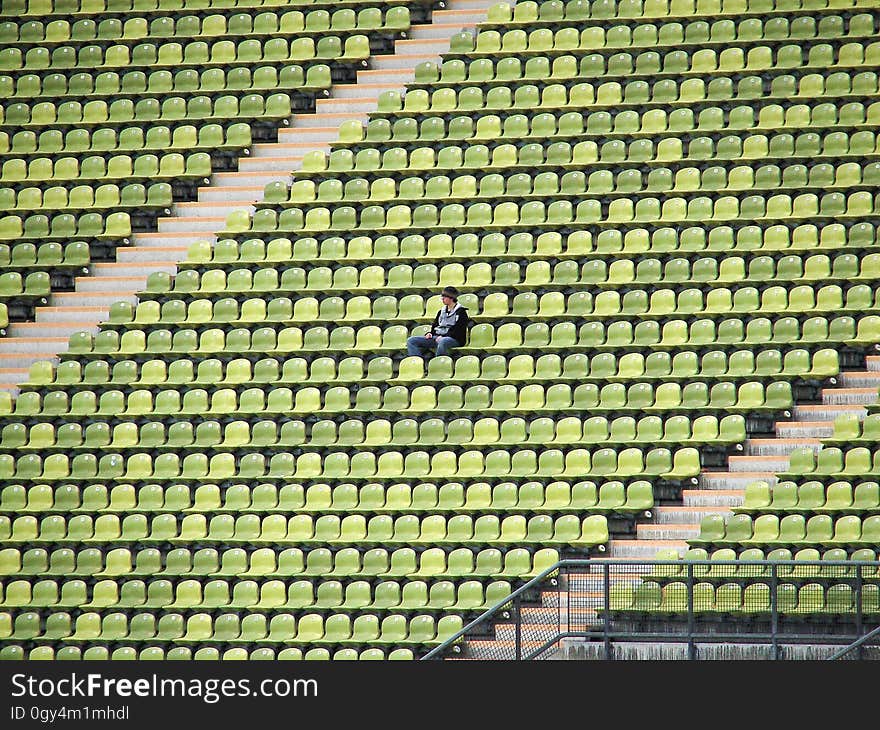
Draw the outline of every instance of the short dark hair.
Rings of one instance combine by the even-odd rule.
[[[455,301],[457,301],[459,292],[455,287],[451,286],[447,286],[442,289],[441,296],[447,296],[451,298]]]

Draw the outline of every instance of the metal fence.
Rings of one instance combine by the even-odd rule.
[[[424,656],[426,660],[452,657],[498,660],[552,659],[562,647],[581,646],[585,658],[612,659],[626,647],[631,650],[639,643],[648,646],[646,658],[661,658],[660,645],[673,646],[676,658],[704,658],[723,646],[760,647],[766,658],[880,658],[880,598],[880,563],[859,561],[802,560],[776,561],[679,561],[563,560],[541,573],[466,625],[462,630]],[[821,648],[814,657],[803,657],[804,651]]]

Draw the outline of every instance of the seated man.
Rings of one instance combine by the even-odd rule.
[[[407,351],[409,356],[420,356],[424,357],[428,350],[436,350],[437,355],[449,355],[451,349],[464,345],[467,337],[467,327],[469,320],[467,309],[457,303],[458,291],[455,287],[447,286],[441,293],[441,299],[444,306],[440,309],[435,318],[430,331],[424,336],[413,336],[407,339]]]

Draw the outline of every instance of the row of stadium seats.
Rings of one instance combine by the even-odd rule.
[[[400,614],[386,615],[381,622],[378,616],[366,614],[353,620],[348,614],[338,613],[325,619],[321,614],[314,613],[297,616],[287,613],[278,613],[270,618],[260,613],[248,614],[242,619],[238,613],[229,613],[217,617],[216,624],[210,613],[194,614],[186,618],[181,613],[163,613],[158,619],[151,613],[132,615],[131,619],[135,624],[135,634],[129,633],[129,617],[122,612],[103,616],[95,612],[81,613],[74,622],[68,613],[52,614],[43,621],[37,612],[19,613],[13,622],[9,613],[0,613],[0,638],[60,641],[87,641],[110,642],[119,640],[181,642],[227,642],[295,644],[348,644],[423,645],[438,644],[462,628],[462,617],[452,615],[436,618],[432,615],[419,615],[411,618]],[[68,628],[66,634],[63,627],[66,620]]]
[[[523,515],[511,515],[502,519],[494,515],[482,515],[475,520],[469,515],[460,515],[447,519],[439,514],[426,517],[377,515],[368,520],[362,515],[350,515],[342,520],[333,514],[316,518],[302,513],[288,519],[282,515],[271,515],[261,519],[256,515],[216,515],[209,520],[202,514],[188,514],[179,520],[173,515],[159,514],[148,523],[146,515],[129,514],[122,520],[115,514],[104,514],[94,519],[91,515],[78,515],[69,519],[56,515],[46,516],[40,520],[27,514],[13,519],[0,515],[0,533],[5,543],[49,544],[86,542],[116,544],[216,542],[220,543],[322,545],[476,545],[529,546],[552,545],[587,548],[605,545],[609,536],[605,515],[592,515],[582,518],[572,514],[553,517],[539,514],[527,520]]]
[[[703,580],[716,581],[738,577],[744,579],[770,576],[774,574],[788,582],[811,579],[835,579],[854,578],[859,574],[863,579],[876,580],[878,576],[877,556],[872,548],[859,548],[848,555],[847,550],[839,547],[822,549],[821,553],[817,548],[801,548],[794,553],[788,548],[775,548],[765,553],[761,548],[748,548],[738,553],[732,548],[721,548],[709,553],[706,549],[697,547],[686,550],[681,562],[677,564],[668,563],[654,566],[650,577],[656,581],[673,579],[691,574]],[[832,563],[846,561],[858,561],[859,566],[840,566]],[[692,561],[708,561],[718,561],[717,565],[687,564]],[[773,566],[755,561],[778,562]],[[671,560],[678,560],[678,552]]]
[[[789,583],[781,583],[775,588],[775,610],[780,613],[805,616],[825,613],[837,616],[854,613],[858,610],[875,614],[880,611],[880,587],[875,585],[865,586],[861,589],[861,608],[858,607],[856,590],[848,584],[838,584],[826,587],[818,583],[809,583],[800,587]],[[728,613],[769,616],[771,612],[771,586],[764,582],[750,582],[743,586],[738,583],[727,583],[716,586],[708,582],[699,582],[692,586],[692,603],[699,613]],[[684,582],[675,582],[662,585],[649,580],[634,587],[617,587],[611,597],[611,610],[628,610],[641,612],[679,614],[686,612],[691,604],[688,585]]]
[[[81,390],[70,396],[63,390],[57,390],[42,397],[32,390],[3,415],[51,420],[63,415],[66,419],[89,421],[96,415],[113,415],[131,418],[148,414],[220,415],[225,413],[260,414],[307,414],[356,412],[397,413],[429,413],[434,410],[474,412],[515,410],[540,412],[633,411],[677,412],[683,410],[724,412],[758,410],[783,411],[793,405],[791,385],[787,382],[773,382],[768,385],[754,381],[739,384],[721,381],[711,385],[699,382],[682,386],[676,382],[657,385],[646,383],[597,385],[589,382],[572,388],[569,384],[489,387],[481,384],[464,388],[460,385],[435,386],[394,386],[383,391],[375,386],[365,386],[353,393],[347,386],[334,386],[323,391],[315,386],[292,388],[249,388],[239,396],[233,388],[222,388],[210,394],[204,389],[160,389],[155,396],[149,390],[141,389],[126,396],[121,390],[108,390],[99,395],[94,390]]]
[[[182,269],[197,268],[209,263],[215,264],[307,261],[317,265],[345,261],[354,262],[376,258],[390,264],[395,259],[419,259],[442,257],[451,260],[489,257],[499,259],[514,257],[518,259],[583,257],[588,258],[613,254],[621,258],[632,255],[675,253],[683,255],[705,251],[769,251],[831,249],[874,246],[877,236],[874,225],[868,221],[847,226],[837,222],[820,227],[809,223],[790,228],[780,224],[764,228],[754,225],[734,228],[722,225],[710,227],[688,226],[680,230],[671,226],[652,229],[630,227],[626,230],[602,230],[595,236],[588,230],[574,231],[564,236],[559,232],[547,232],[536,235],[527,232],[513,233],[462,234],[406,235],[358,236],[347,240],[341,237],[322,237],[320,242],[312,237],[283,238],[238,240],[221,237],[213,246],[205,241],[194,242],[189,248],[187,261],[181,263]]]
[[[500,422],[494,418],[484,418],[475,422],[465,418],[451,420],[446,425],[439,419],[429,419],[420,423],[414,419],[401,419],[393,423],[380,419],[370,422],[365,429],[362,421],[351,419],[338,424],[330,420],[318,420],[308,428],[304,421],[285,421],[279,432],[274,421],[259,421],[253,424],[240,420],[221,425],[218,421],[206,420],[195,426],[187,422],[171,423],[166,433],[165,423],[149,421],[141,424],[122,422],[113,427],[101,421],[91,423],[83,429],[78,423],[67,423],[57,429],[50,423],[41,423],[28,427],[16,422],[3,426],[0,449],[49,451],[74,448],[112,445],[116,448],[143,448],[209,446],[238,449],[250,446],[286,445],[317,446],[382,446],[419,444],[444,445],[548,443],[623,444],[632,442],[651,443],[658,441],[708,443],[735,439],[744,429],[742,416],[731,414],[720,419],[714,416],[700,416],[692,421],[684,416],[675,416],[664,421],[656,416],[643,416],[637,420],[630,416],[617,417],[612,421],[598,415],[584,420],[574,416],[555,420],[545,417],[529,420],[513,417]]]
[[[803,514],[788,514],[780,519],[777,515],[763,513],[753,518],[750,514],[733,514],[726,520],[720,515],[709,515],[703,518],[700,525],[700,536],[689,540],[692,545],[742,546],[776,544],[788,546],[795,545],[852,545],[856,546],[876,544],[880,538],[880,516],[868,516],[848,515],[835,518],[827,514],[819,514],[809,517]]]
[[[74,606],[109,608],[133,608],[137,607],[191,609],[245,608],[254,610],[279,609],[343,610],[347,611],[376,610],[416,611],[421,610],[485,610],[512,592],[509,581],[495,581],[485,586],[476,580],[464,581],[457,586],[450,581],[427,582],[418,580],[405,582],[402,586],[398,581],[380,581],[373,588],[368,581],[356,581],[345,584],[337,580],[328,580],[315,584],[306,580],[294,581],[287,585],[282,581],[274,580],[262,584],[257,602],[252,603],[248,594],[240,589],[244,582],[231,583],[220,578],[203,583],[193,578],[177,582],[170,602],[161,594],[168,585],[168,581],[158,580],[146,585],[141,580],[119,581],[104,579],[96,582],[83,603],[78,601]],[[59,583],[53,580],[28,581],[20,579],[7,582],[5,592],[0,589],[0,607],[25,608],[67,607],[71,603],[66,581]],[[65,600],[59,598],[66,593]]]
[[[774,103],[764,104],[757,108],[748,104],[730,105],[728,109],[709,105],[696,110],[689,107],[671,109],[629,110],[568,112],[559,113],[543,112],[530,116],[520,111],[502,117],[496,114],[454,115],[448,119],[438,116],[427,116],[420,120],[412,117],[401,117],[392,122],[389,118],[373,117],[365,124],[355,119],[340,125],[340,141],[334,146],[343,148],[353,143],[383,143],[390,140],[413,141],[466,140],[470,139],[492,141],[500,137],[509,139],[554,137],[601,136],[614,133],[624,135],[642,132],[660,137],[686,134],[693,131],[711,132],[761,130],[783,132],[787,127],[797,131],[809,126],[820,132],[824,127],[865,125],[868,113],[875,120],[880,110],[875,106],[853,101],[839,106],[831,102],[809,103],[783,105]],[[756,137],[754,142],[743,143],[735,138],[721,138],[716,146],[702,138],[695,144],[695,155],[701,159],[711,158],[715,152],[724,159],[759,159],[768,154],[769,148],[765,138]],[[841,137],[834,137],[836,154],[846,154]],[[645,146],[644,141],[632,140],[631,149],[638,150]],[[664,142],[670,153],[678,149],[673,142]],[[773,149],[789,143],[779,140]],[[868,145],[858,147],[867,151]]]
[[[242,548],[227,548],[220,551],[212,547],[189,548],[181,547],[163,552],[154,547],[141,547],[133,550],[120,546],[102,552],[100,548],[55,548],[50,552],[43,548],[3,548],[0,552],[0,571],[5,576],[134,576],[177,576],[306,577],[319,578],[324,576],[399,579],[408,577],[441,578],[525,578],[538,575],[559,560],[559,551],[553,548],[542,548],[531,553],[526,548],[513,548],[503,553],[497,548],[488,548],[477,551],[462,547],[447,552],[438,547],[424,548],[418,553],[411,547],[389,550],[377,548],[361,551],[356,548],[342,548],[334,552],[327,548],[302,549],[298,548],[257,548],[249,553]],[[68,590],[87,591],[85,584],[77,587],[68,582]]]
[[[235,12],[235,9],[245,9],[286,8],[290,6],[312,6],[332,8],[338,7],[338,3],[333,0],[300,0],[293,2],[280,2],[280,0],[25,0],[4,0],[0,10],[0,15],[9,16],[31,16],[44,17],[56,14],[71,16],[82,15],[87,16],[104,17],[108,14],[141,15],[148,17],[155,12],[162,12],[186,10],[220,13],[224,11]],[[376,0],[372,5],[385,6],[383,0]],[[837,7],[850,7],[845,2]]]
[[[839,481],[826,485],[818,481],[807,481],[799,484],[789,481],[779,481],[771,488],[768,483],[759,481],[748,485],[745,490],[744,503],[734,511],[741,512],[758,512],[763,513],[776,512],[780,514],[797,511],[809,513],[827,511],[831,512],[850,511],[861,513],[880,510],[880,486],[875,482],[859,482],[855,485],[848,481]]]
[[[216,485],[201,485],[192,496],[188,485],[174,485],[165,490],[160,485],[147,485],[136,491],[132,485],[119,484],[107,491],[106,487],[86,487],[81,494],[78,486],[70,483],[55,492],[50,485],[9,485],[0,490],[0,512],[99,511],[207,511],[221,509],[239,511],[389,512],[438,510],[461,511],[533,511],[563,509],[594,511],[642,511],[653,506],[653,495],[649,482],[637,482],[626,485],[609,480],[598,487],[593,482],[553,482],[545,486],[539,482],[487,484],[473,481],[466,489],[459,483],[444,484],[438,489],[435,484],[396,484],[386,490],[381,484],[354,485],[342,484],[332,488],[326,484],[313,484],[304,489],[301,485],[287,485],[279,491],[274,485],[233,485],[226,488],[222,498]]]
[[[38,454],[0,455],[0,477],[5,481],[20,479],[84,481],[171,479],[218,481],[224,482],[236,479],[356,479],[408,477],[447,478],[456,476],[498,478],[506,476],[589,476],[628,478],[644,476],[680,479],[696,476],[699,470],[698,450],[689,447],[676,450],[660,447],[644,451],[633,446],[620,452],[608,447],[591,451],[583,448],[543,450],[540,454],[528,448],[511,453],[503,449],[492,449],[486,454],[473,449],[457,454],[453,450],[400,452],[391,450],[379,453],[360,451],[351,456],[342,451],[325,453],[276,453],[268,460],[260,453],[245,454],[236,459],[236,454],[191,452],[182,458],[176,453],[162,453],[154,457],[148,453],[131,454],[127,458],[118,453],[106,453],[99,458],[89,453],[70,457],[65,453],[47,455],[44,460]]]
[[[147,17],[109,18],[99,21],[89,18],[74,21],[56,20],[44,23],[38,20],[8,21],[0,22],[0,44],[20,45],[29,44],[76,42],[181,38],[254,36],[313,33],[325,34],[366,29],[408,29],[410,25],[410,14],[408,6],[382,8],[374,7],[358,10],[343,8],[331,13],[327,10],[289,11],[281,13],[266,10],[255,15],[244,12],[227,16],[216,12],[203,17],[196,15],[175,15],[154,17],[148,21]]]
[[[349,648],[338,649],[331,654],[327,648],[315,647],[304,651],[298,647],[287,647],[276,652],[273,648],[260,648],[249,651],[241,647],[232,647],[222,651],[214,647],[203,646],[195,650],[185,646],[169,648],[167,653],[163,647],[148,646],[139,650],[129,646],[118,646],[111,651],[108,647],[97,645],[83,649],[75,645],[61,647],[57,649],[48,645],[37,645],[27,651],[19,644],[5,643],[0,650],[0,660],[47,660],[70,661],[91,660],[135,661],[244,660],[284,661],[295,660],[413,660],[414,655],[411,649],[398,648],[387,651],[374,647],[360,650]]]

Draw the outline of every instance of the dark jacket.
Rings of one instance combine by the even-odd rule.
[[[466,344],[469,319],[467,309],[458,304],[456,304],[452,311],[447,313],[445,307],[441,308],[438,312],[432,324],[431,333],[436,337],[448,336],[453,338],[461,345]]]

